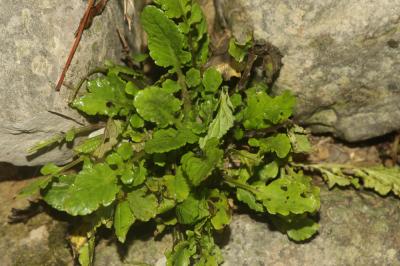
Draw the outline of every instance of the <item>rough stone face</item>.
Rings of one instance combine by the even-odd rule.
[[[316,265],[325,265],[329,266],[344,265],[400,265],[400,254],[398,248],[400,244],[400,237],[396,231],[396,222],[400,217],[399,207],[400,203],[397,199],[383,199],[373,194],[360,194],[351,190],[343,191],[337,190],[330,192],[323,190],[321,194],[320,230],[318,235],[309,242],[302,244],[296,244],[290,241],[279,232],[273,231],[264,223],[256,221],[245,215],[237,216],[231,226],[232,233],[230,241],[224,249],[226,261],[225,265],[275,265],[279,266]]]
[[[26,200],[18,199],[14,198],[16,193],[28,183],[25,182],[0,182],[0,196],[2,200],[0,207],[0,249],[1,265],[8,266],[73,266],[73,261],[68,246],[65,241],[65,237],[67,232],[67,224],[56,220],[44,213],[32,218],[26,223],[12,224],[8,224],[8,218],[12,208],[23,208],[29,205]]]
[[[324,188],[321,194],[321,207],[320,220],[321,228],[318,235],[309,242],[301,244],[297,244],[289,240],[286,235],[276,231],[267,223],[267,219],[261,217],[254,219],[245,214],[235,214],[230,229],[229,239],[224,240],[223,253],[225,260],[224,266],[266,265],[289,266],[307,265],[311,266],[362,265],[368,266],[377,265],[400,265],[400,255],[398,247],[400,246],[400,236],[398,232],[398,222],[400,218],[400,203],[398,199],[390,198],[384,199],[374,194],[358,193],[352,190],[342,190],[328,191]],[[128,248],[124,250],[122,259],[125,263],[144,262],[158,266],[165,265],[163,253],[171,243],[171,238],[169,234],[160,241],[153,241],[149,235],[142,238],[136,236],[142,231],[133,229],[130,233],[137,238],[131,242]],[[117,247],[103,242],[97,247],[96,266],[123,266]]]
[[[0,96],[0,162],[8,162],[18,165],[37,165],[52,161],[61,162],[66,160],[69,156],[69,151],[65,149],[55,149],[50,152],[34,158],[26,158],[26,150],[38,141],[51,137],[53,134],[68,130],[73,126],[79,126],[76,122],[50,112],[57,112],[76,119],[80,119],[78,115],[67,107],[68,96],[72,93],[66,87],[62,87],[60,94],[53,90],[64,65],[71,47],[75,32],[86,7],[86,1],[78,0],[63,1],[51,0],[30,0],[22,1],[2,0],[0,14],[0,87],[1,91]],[[95,18],[90,29],[84,32],[81,42],[65,80],[67,84],[73,85],[90,70],[102,64],[105,59],[117,60],[120,54],[121,46],[116,33],[116,28],[124,29],[122,5],[117,1],[110,1],[102,15]]]
[[[384,0],[380,1],[368,0],[253,0],[218,0],[225,15],[233,30],[233,34],[240,39],[249,31],[254,30],[254,38],[265,40],[279,48],[283,55],[283,66],[276,84],[276,93],[288,88],[298,96],[298,107],[296,113],[298,120],[305,124],[310,125],[315,132],[332,132],[337,136],[349,141],[358,141],[381,135],[400,128],[400,75],[400,0]]]
[[[265,265],[290,266],[305,265],[314,266],[325,265],[329,266],[344,265],[400,265],[400,235],[398,231],[398,221],[400,221],[400,201],[392,197],[383,198],[373,194],[351,190],[340,190],[328,191],[323,187],[321,195],[320,230],[318,235],[309,242],[301,244],[297,244],[288,240],[287,236],[276,231],[269,226],[265,217],[255,217],[251,218],[245,214],[235,214],[227,238],[224,242],[223,253],[225,260],[224,266]],[[25,224],[7,225],[7,218],[11,208],[26,206],[26,201],[13,199],[14,194],[27,182],[0,182],[0,197],[4,203],[0,207],[0,257],[4,266],[44,266],[55,266],[72,265],[72,260],[65,239],[67,224],[56,220],[43,213],[30,220]],[[158,241],[154,241],[152,237],[152,231],[142,226],[131,229],[126,245],[117,244],[115,238],[102,239],[96,248],[95,266],[112,266],[135,265],[145,262],[151,265],[165,266],[164,252],[171,247],[172,237],[168,234]]]

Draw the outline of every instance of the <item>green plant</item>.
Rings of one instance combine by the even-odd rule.
[[[72,163],[62,167],[47,163],[41,170],[42,176],[23,190],[22,195],[39,194],[44,201],[55,209],[80,217],[77,229],[72,233],[71,242],[81,265],[92,264],[96,230],[101,226],[113,228],[119,241],[124,242],[128,231],[137,221],[146,222],[153,219],[157,224],[157,234],[174,227],[176,237],[173,249],[166,254],[168,265],[219,265],[223,260],[220,250],[214,241],[214,233],[221,230],[230,223],[234,201],[244,203],[253,211],[270,215],[271,220],[294,241],[302,241],[312,237],[318,231],[318,225],[313,218],[320,208],[319,189],[311,183],[311,178],[303,174],[301,168],[321,171],[328,180],[334,180],[324,167],[293,163],[293,154],[307,153],[311,148],[304,130],[289,121],[296,100],[289,92],[273,97],[269,95],[267,86],[255,82],[245,89],[235,85],[235,80],[224,81],[220,73],[206,64],[210,56],[206,21],[199,5],[189,0],[156,0],[156,6],[147,6],[141,16],[141,22],[148,36],[148,45],[151,59],[164,71],[158,80],[152,83],[140,71],[109,63],[106,75],[88,82],[88,92],[72,102],[72,106],[89,116],[94,116],[99,122],[93,125],[71,130],[33,147],[31,153],[55,143],[73,142],[76,136],[99,129],[73,148],[76,154]],[[232,40],[228,48],[234,60],[243,61],[251,47],[250,42],[243,46]],[[354,177],[343,171],[333,171],[343,179],[331,183],[341,185],[356,184],[355,177],[365,177],[365,171]],[[78,172],[69,170],[79,166]],[[146,55],[135,59],[145,60]]]

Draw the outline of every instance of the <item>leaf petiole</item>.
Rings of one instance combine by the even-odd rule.
[[[192,105],[186,84],[185,77],[185,76],[180,68],[177,68],[177,70],[178,82],[181,87],[181,96],[183,101],[184,115],[184,116],[185,121],[188,117],[192,107]]]
[[[235,186],[246,190],[256,195],[257,194],[260,192],[255,188],[247,184],[242,183],[232,178],[224,176],[224,182]]]

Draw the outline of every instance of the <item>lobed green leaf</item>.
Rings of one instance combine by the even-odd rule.
[[[270,127],[272,125],[281,123],[287,120],[292,114],[295,103],[295,98],[290,92],[286,91],[281,95],[277,96],[274,98],[270,97],[265,91],[260,90],[257,88],[251,88],[246,91],[247,96],[246,103],[246,108],[242,111],[243,119],[243,124],[246,129],[261,129]]]
[[[218,89],[222,83],[222,77],[220,73],[214,68],[209,68],[204,72],[203,79],[203,84],[206,91],[209,92],[215,93]]]
[[[223,151],[217,148],[209,141],[204,148],[205,152],[205,156],[198,157],[192,152],[188,153],[181,157],[182,168],[184,172],[193,186],[197,186],[211,175],[212,172],[222,159],[223,155]]]
[[[130,208],[134,216],[138,219],[142,221],[148,221],[156,216],[157,213],[158,203],[156,196],[153,194],[146,194],[146,190],[142,189],[137,189],[127,194],[127,199],[129,203]]]
[[[251,45],[251,38],[249,42],[244,45],[239,45],[233,37],[232,39],[230,39],[228,50],[229,54],[239,63],[243,61],[246,56]]]
[[[229,129],[233,127],[235,119],[233,115],[233,107],[228,94],[222,91],[218,112],[215,118],[211,123],[208,130],[207,135],[199,140],[199,146],[203,149],[206,144],[209,140],[213,138],[220,139],[227,133]]]
[[[271,162],[263,166],[260,170],[258,174],[261,181],[265,182],[270,180],[276,178],[279,172],[279,166],[276,160]]]
[[[162,88],[169,93],[173,94],[180,91],[181,90],[181,86],[177,83],[179,82],[169,79],[168,79],[162,83]]]
[[[132,157],[134,153],[132,145],[128,142],[122,142],[117,148],[116,152],[120,155],[122,159],[126,161]]]
[[[381,166],[376,166],[378,167],[364,168],[357,171],[357,168],[355,175],[363,179],[364,187],[373,189],[381,195],[386,195],[390,192],[393,192],[395,195],[400,196],[400,167],[395,167],[389,168]]]
[[[250,138],[249,143],[251,146],[260,147],[260,151],[265,153],[266,152],[274,152],[280,158],[285,158],[289,153],[291,149],[291,143],[287,135],[282,133],[279,133],[267,138],[259,139],[251,139]]]
[[[91,213],[96,210],[101,206],[108,206],[113,202],[120,188],[118,187],[116,175],[107,164],[100,163],[90,167],[86,168],[81,171],[75,176],[66,176],[60,177],[58,182],[53,182],[45,193],[43,197],[46,202],[53,207],[59,210],[64,211],[74,216],[79,215],[86,215]]]
[[[157,65],[164,67],[173,67],[173,70],[178,69],[184,64],[190,61],[191,57],[190,53],[183,50],[184,41],[184,37],[174,22],[170,19],[167,16],[163,11],[153,6],[146,6],[142,12],[141,17],[141,23],[148,36],[148,46],[150,51],[150,55],[154,60]],[[170,11],[175,13],[175,7]],[[170,1],[175,3],[176,1]]]
[[[129,122],[133,129],[134,128],[142,128],[144,125],[144,121],[139,115],[135,114],[130,117]]]
[[[184,16],[188,13],[190,9],[189,0],[155,0],[156,3],[160,5],[163,10],[165,10],[165,14],[170,18],[180,18]]]
[[[37,178],[31,182],[29,184],[19,191],[18,196],[19,197],[28,197],[36,195],[39,195],[41,190],[46,188],[50,183],[52,181],[52,177],[50,176],[43,176]]]
[[[148,121],[154,122],[162,128],[174,123],[176,120],[175,113],[180,110],[181,106],[181,101],[173,96],[172,94],[159,87],[148,87],[137,94],[134,101],[134,105],[137,111],[141,117]]]
[[[192,194],[188,196],[188,198],[176,207],[176,212],[177,218],[179,223],[184,224],[193,224],[202,219],[209,216],[209,213],[207,203],[204,198],[198,195]]]
[[[175,245],[172,251],[166,254],[167,260],[166,266],[187,266],[191,265],[191,258],[195,253],[196,250],[192,247],[190,245],[188,241],[180,241],[179,243]]]
[[[192,68],[186,72],[186,79],[185,79],[188,86],[192,88],[197,86],[200,85],[201,81],[200,72],[198,69]]]
[[[199,138],[194,134],[193,134],[191,130],[185,128],[177,130],[170,128],[156,131],[153,135],[152,139],[148,140],[145,145],[145,151],[150,154],[155,153],[163,153],[178,149],[182,147],[188,143],[195,143]]]
[[[116,208],[114,220],[114,227],[116,235],[119,241],[123,243],[125,242],[126,236],[130,228],[134,223],[135,222],[135,218],[130,208],[129,202],[127,201],[123,201],[118,203]]]
[[[291,172],[290,176],[286,175],[273,181],[266,186],[260,186],[256,188],[261,192],[256,195],[258,199],[262,201],[264,206],[265,206],[270,214],[280,214],[285,216],[291,214],[301,214],[305,212],[313,213],[318,211],[320,205],[319,196],[319,188],[312,185],[310,177],[304,176],[300,171],[299,173]]]
[[[212,202],[214,212],[211,218],[211,224],[213,225],[214,229],[219,230],[223,229],[225,226],[230,224],[232,216],[230,207],[226,195],[216,189],[214,189],[209,197],[209,202]]]
[[[292,144],[293,152],[298,153],[307,153],[311,152],[312,148],[307,135],[307,132],[302,128],[300,126],[294,125],[288,132],[288,136]]]
[[[164,176],[164,180],[167,191],[166,196],[177,201],[177,202],[181,202],[187,198],[189,194],[190,190],[190,188],[186,180],[181,171],[178,171],[176,175],[170,175]]]
[[[73,107],[84,112],[89,115],[106,115],[110,117],[113,117],[119,114],[126,114],[128,110],[132,107],[131,101],[125,93],[125,82],[121,80],[118,76],[114,75],[110,75],[105,77],[92,80],[88,82],[88,93],[78,99],[75,100],[72,104]]]
[[[262,204],[258,202],[257,201],[253,193],[250,192],[246,190],[239,188],[238,188],[236,192],[236,196],[238,200],[248,205],[249,208],[257,212],[263,212],[264,210],[264,208]]]

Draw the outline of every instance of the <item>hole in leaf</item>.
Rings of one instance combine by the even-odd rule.
[[[284,185],[280,187],[282,189],[280,190],[287,191],[287,187],[288,186]]]
[[[114,104],[112,102],[108,101],[107,100],[106,105],[109,109],[110,108],[114,106]]]

